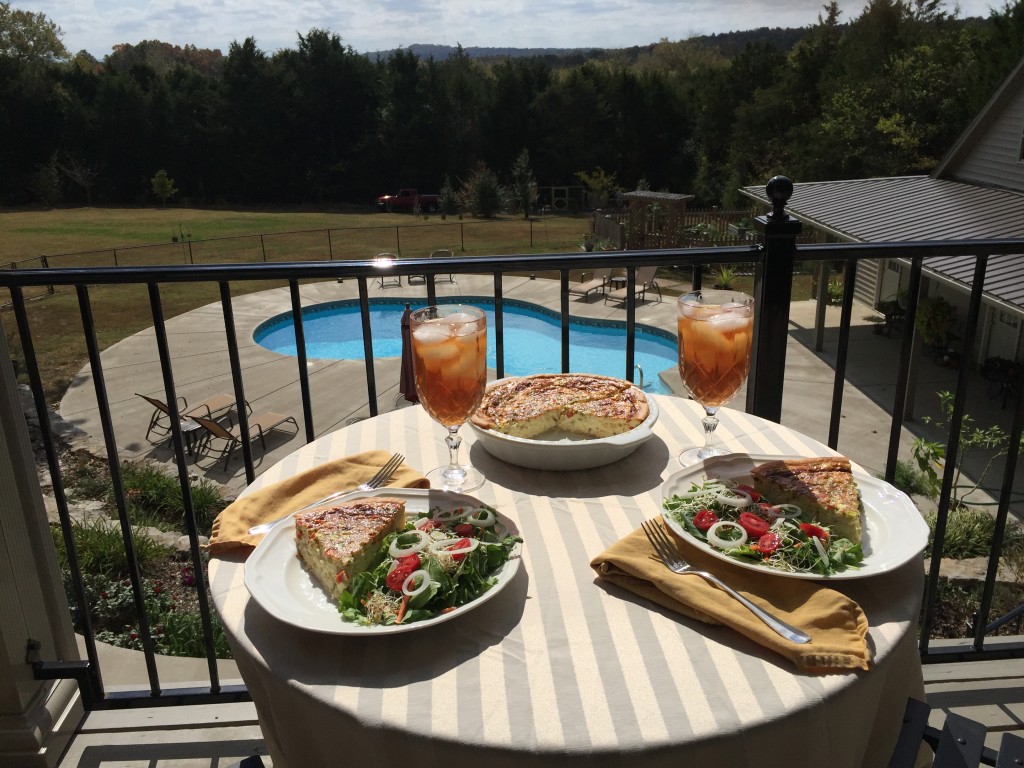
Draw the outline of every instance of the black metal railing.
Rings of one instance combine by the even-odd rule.
[[[35,648],[32,660],[38,677],[76,677],[89,692],[84,698],[94,709],[235,700],[245,696],[244,688],[220,686],[196,522],[175,390],[175,365],[168,347],[160,286],[173,283],[217,283],[225,323],[226,349],[236,402],[245,403],[245,384],[237,345],[231,286],[240,281],[288,282],[298,349],[297,369],[306,442],[316,438],[305,354],[299,281],[356,280],[363,321],[366,388],[371,416],[378,412],[369,317],[369,283],[383,275],[426,275],[427,303],[436,302],[435,278],[442,273],[493,275],[499,375],[503,367],[502,279],[506,273],[558,273],[561,286],[562,370],[568,370],[570,270],[612,266],[626,269],[627,299],[625,308],[627,329],[625,378],[634,378],[635,268],[648,265],[691,271],[696,284],[706,264],[754,264],[758,323],[746,404],[747,412],[776,421],[781,421],[792,276],[796,262],[820,264],[819,280],[827,282],[830,266],[841,264],[845,277],[830,416],[828,446],[838,447],[857,265],[868,259],[899,259],[910,265],[906,315],[914,318],[925,268],[931,258],[957,256],[974,260],[975,268],[963,346],[963,360],[968,360],[976,342],[987,261],[993,255],[1024,253],[1024,240],[926,242],[806,246],[796,247],[799,224],[785,215],[780,208],[758,220],[761,243],[743,247],[453,258],[443,260],[408,259],[392,262],[355,261],[142,267],[0,270],[0,286],[9,289],[27,374],[37,412],[73,581],[73,599],[86,606],[57,448],[53,440],[33,339],[47,329],[31,327],[23,291],[41,286],[71,287],[76,291],[93,378],[121,530],[128,559],[150,684],[150,691],[105,693],[95,644],[84,609],[86,660],[76,663],[45,661],[46,650]],[[91,307],[91,286],[146,285],[167,404],[170,409],[171,443],[181,486],[210,677],[210,686],[163,692],[154,660],[152,633],[146,622],[139,571],[121,477],[102,362]],[[922,616],[920,652],[925,662],[1024,656],[1023,645],[1003,643],[986,648],[988,633],[1004,619],[989,616],[1004,530],[1008,522],[1024,414],[1024,398],[1017,392],[1007,455],[996,508],[997,529],[973,634],[954,647],[935,648],[929,641],[957,458],[959,428],[963,422],[970,370],[963,364],[958,374],[931,560],[927,564],[926,600]],[[910,390],[915,335],[913,322],[904,324],[885,474],[887,481],[894,478],[905,404]],[[251,482],[256,475],[249,442],[241,441],[246,478]],[[242,435],[249,430],[245,407],[237,409]]]

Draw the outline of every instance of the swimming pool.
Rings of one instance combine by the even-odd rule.
[[[559,313],[525,302],[506,298],[503,303],[505,374],[511,376],[559,372],[561,368],[561,342]],[[303,309],[303,327],[308,358],[363,360],[362,324],[358,300],[346,300],[316,305]],[[573,317],[570,322],[570,370],[620,377],[625,375],[625,323],[620,321],[594,320]],[[677,366],[677,341],[673,334],[658,329],[636,325],[634,361],[642,370],[645,391],[660,394],[671,393],[658,376],[660,371]],[[375,299],[370,301],[370,323],[374,357],[400,357],[402,349],[401,317],[407,302],[415,309],[425,305],[424,301],[400,299]],[[263,347],[282,354],[297,355],[292,317],[289,311],[260,323],[254,333],[254,340]],[[494,334],[494,300],[488,297],[465,296],[445,298],[445,303],[462,303],[480,307],[488,316],[488,366],[496,367],[496,350]],[[633,379],[640,381],[638,372]]]

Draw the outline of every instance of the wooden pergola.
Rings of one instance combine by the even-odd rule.
[[[622,199],[626,206],[625,231],[625,249],[646,249],[684,247],[685,214],[688,202],[694,199],[693,195],[638,190],[622,194]]]

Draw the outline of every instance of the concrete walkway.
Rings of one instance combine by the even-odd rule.
[[[890,428],[889,414],[897,376],[900,341],[873,333],[882,316],[860,303],[854,307],[838,450],[874,473],[884,468]],[[838,307],[827,307],[823,349],[815,350],[815,301],[793,302],[786,365],[782,424],[827,443],[840,312]],[[152,444],[144,438],[152,409],[136,392],[163,399],[163,384],[153,332],[150,328],[116,344],[102,354],[115,438],[124,458],[147,458],[166,463],[173,460],[168,439]],[[273,411],[295,416],[302,425],[301,400],[296,358],[269,351],[253,342],[253,332],[262,321],[291,309],[288,290],[275,289],[234,298],[233,307],[246,397],[255,412]],[[195,404],[216,393],[232,393],[221,306],[217,302],[166,321],[177,393]],[[316,360],[308,361],[315,438],[369,414],[363,361]],[[61,402],[60,416],[91,435],[102,436],[91,373],[88,367],[79,374]],[[670,294],[690,287],[659,278],[665,297],[661,302],[654,293],[637,307],[636,322],[676,333],[675,302]],[[926,360],[917,366],[918,388],[918,416],[937,413],[938,398],[930,393],[953,388],[955,372]],[[502,295],[560,310],[560,287],[558,281],[506,276]],[[408,405],[399,393],[399,358],[380,358],[373,363],[380,413]],[[215,456],[199,457],[189,471],[223,484],[231,494],[239,492],[246,484],[239,450],[225,473]],[[307,435],[288,426],[271,434],[265,454],[254,444],[257,474],[300,446]],[[1000,410],[1001,401],[987,397],[985,382],[979,380],[973,387],[969,410],[978,425],[1009,424],[1010,410]],[[304,284],[300,289],[304,306],[358,297],[357,282]],[[572,296],[569,311],[578,317],[624,320],[624,307],[594,295],[588,300]],[[437,283],[438,300],[455,295],[494,295],[491,276],[461,275],[457,284]],[[909,460],[915,434],[945,440],[919,418],[904,423],[899,457]],[[426,297],[424,285],[407,286],[397,287],[370,283],[370,297]],[[685,395],[676,369],[656,372],[675,393]],[[733,401],[734,408],[744,405],[742,392]],[[998,485],[998,476],[986,480]]]

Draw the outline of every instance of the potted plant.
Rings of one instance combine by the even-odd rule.
[[[937,349],[947,346],[957,322],[957,309],[949,302],[940,296],[923,298],[919,302],[915,322],[917,330],[926,346]]]
[[[716,288],[728,290],[732,288],[736,277],[736,270],[727,265],[719,265],[714,272],[715,284]]]

